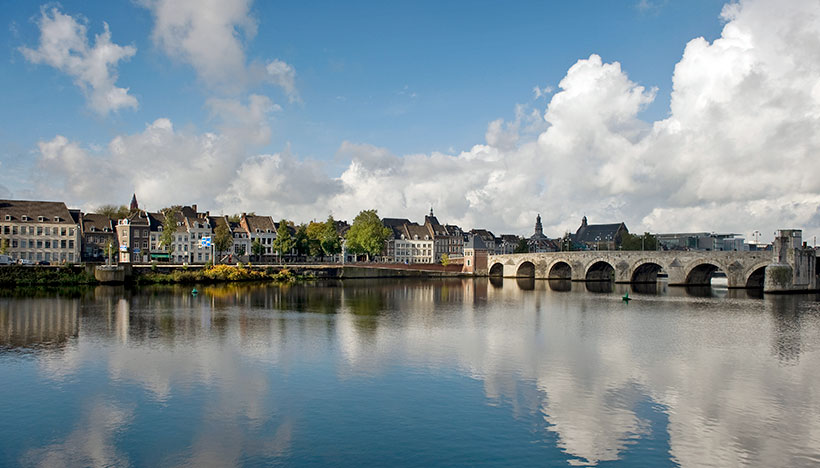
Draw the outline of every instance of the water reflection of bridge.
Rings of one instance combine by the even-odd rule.
[[[489,276],[518,277],[544,279],[561,279],[574,281],[630,283],[655,283],[660,275],[667,276],[670,285],[709,285],[713,275],[719,271],[726,274],[729,288],[762,288],[766,266],[772,263],[771,252],[665,251],[584,251],[580,252],[561,252],[497,255],[489,256]]]

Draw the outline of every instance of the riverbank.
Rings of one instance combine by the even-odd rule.
[[[315,265],[303,264],[281,265],[245,265],[240,264],[211,266],[199,265],[121,265],[125,270],[118,282],[133,284],[170,284],[217,283],[259,281],[282,282],[307,281],[315,279],[364,279],[387,278],[434,278],[463,276],[459,269],[442,267],[423,269],[416,265],[409,266],[382,264],[356,265]],[[105,283],[105,278],[94,278],[96,264],[48,266],[20,266],[16,265],[0,267],[0,286],[46,286],[91,285]]]
[[[34,286],[57,285],[61,286],[72,285],[88,285],[97,284],[93,271],[89,272],[84,266],[70,265],[60,266],[23,266],[13,265],[0,267],[0,285],[5,286]]]

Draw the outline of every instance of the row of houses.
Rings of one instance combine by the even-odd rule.
[[[110,255],[121,263],[144,263],[155,261],[192,264],[213,261],[216,254],[220,254],[232,261],[247,261],[255,254],[254,261],[268,262],[280,260],[274,245],[280,225],[270,216],[243,213],[238,216],[212,216],[208,211],[200,212],[195,205],[178,207],[172,220],[166,220],[164,213],[141,210],[134,195],[128,215],[116,220],[100,213],[86,213],[69,208],[62,202],[14,200],[0,200],[0,248],[13,257],[30,261],[55,263],[89,261],[103,261]],[[588,249],[605,250],[617,249],[628,230],[624,223],[606,224],[589,224],[585,216],[576,232],[561,238],[550,238],[544,234],[540,214],[536,218],[534,233],[528,237],[509,234],[497,236],[485,228],[467,231],[456,225],[440,223],[432,208],[420,224],[405,218],[383,218],[382,223],[390,232],[380,259],[386,262],[435,264],[441,262],[445,256],[454,261],[462,261],[468,244],[490,254],[510,254],[518,251],[541,252]],[[711,250],[741,250],[744,241],[731,235],[692,233],[656,235],[663,248],[699,248]],[[215,252],[211,240],[218,226],[224,226],[231,235],[232,243],[227,252]],[[350,226],[345,221],[337,221],[337,232],[342,240],[342,254],[336,257],[337,261],[355,261],[356,257],[345,249],[344,237]],[[171,249],[160,241],[164,228],[171,223],[175,228]],[[291,251],[284,255],[294,257],[297,252]],[[295,235],[295,228],[288,226],[290,233]],[[260,246],[253,252],[255,242]]]

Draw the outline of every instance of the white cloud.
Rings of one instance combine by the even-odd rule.
[[[116,66],[120,61],[129,59],[137,52],[134,46],[120,46],[112,42],[108,24],[104,23],[104,32],[95,36],[93,47],[88,41],[86,26],[73,17],[62,13],[56,8],[43,7],[38,22],[40,33],[40,43],[36,49],[25,47],[19,49],[29,62],[49,65],[65,73],[73,78],[75,84],[83,90],[87,97],[89,106],[95,111],[103,115],[121,108],[135,108],[139,105],[137,99],[128,93],[129,89],[115,86],[117,78]]]
[[[420,218],[432,204],[440,219],[467,227],[487,227],[497,232],[528,232],[540,211],[547,234],[555,236],[576,228],[584,213],[594,222],[625,221],[633,231],[697,230],[768,233],[782,227],[806,227],[806,239],[820,230],[817,207],[820,202],[820,136],[817,132],[820,116],[820,5],[813,1],[793,1],[788,9],[773,1],[751,0],[729,5],[722,11],[726,24],[720,37],[711,43],[699,37],[690,41],[674,71],[670,113],[664,120],[649,122],[641,119],[641,111],[654,100],[657,90],[632,81],[617,62],[608,63],[595,54],[572,65],[541,112],[518,105],[514,121],[492,121],[485,136],[486,142],[456,154],[433,153],[396,156],[385,148],[350,142],[341,143],[339,155],[350,163],[338,177],[324,173],[319,162],[300,160],[288,152],[256,156],[248,146],[268,139],[265,115],[277,106],[262,96],[251,96],[246,104],[230,100],[210,100],[207,106],[219,121],[219,134],[172,130],[168,121],[158,120],[141,134],[115,138],[109,149],[112,172],[121,185],[131,183],[144,198],[162,204],[197,201],[202,205],[269,212],[302,220],[333,214],[350,220],[360,209],[377,208],[382,216]],[[82,167],[83,160],[62,167],[50,145],[41,145],[41,158],[54,168]],[[69,161],[79,149],[62,140],[53,142]],[[71,194],[93,196],[81,183]]]
[[[273,59],[264,64],[256,62],[247,64],[244,43],[256,36],[257,24],[250,11],[252,0],[140,0],[141,4],[152,12],[155,22],[152,35],[154,43],[169,56],[191,65],[203,81],[210,87],[230,92],[237,92],[260,83],[267,83],[280,86],[292,102],[299,99],[295,84],[295,71],[292,66],[278,59]]]

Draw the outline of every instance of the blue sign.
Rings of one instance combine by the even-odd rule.
[[[211,245],[211,237],[203,237],[201,240],[201,247],[210,247]]]

